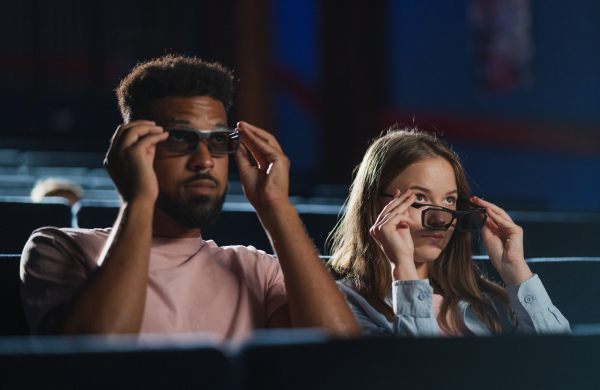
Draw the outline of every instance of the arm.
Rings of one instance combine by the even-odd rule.
[[[239,148],[235,156],[245,194],[256,210],[259,218],[270,240],[283,272],[288,296],[288,305],[276,311],[268,321],[268,326],[320,327],[337,336],[354,336],[359,334],[359,329],[355,319],[343,296],[316,251],[304,228],[296,210],[290,202],[288,196],[289,170],[289,161],[272,135],[258,128],[241,121],[237,126],[242,134],[244,144],[247,149]],[[259,166],[252,166],[246,151],[251,153]]]
[[[411,337],[439,337],[440,333],[438,324],[433,312],[432,302],[433,290],[427,279],[423,280],[397,281],[393,283],[392,291],[394,315],[393,320],[389,320],[386,316],[376,310],[359,294],[341,282],[338,282],[342,291],[346,296],[352,310],[357,319],[364,336]]]
[[[519,322],[517,333],[538,334],[571,333],[568,321],[552,303],[538,276],[533,274],[525,261],[523,246],[523,229],[516,225],[504,210],[492,204],[474,196],[471,200],[478,205],[485,207],[489,218],[482,228],[482,237],[484,246],[492,263],[505,283],[510,302]]]
[[[515,314],[518,320],[518,327],[516,332],[522,334],[544,335],[559,334],[571,334],[569,322],[553,304],[542,283],[538,275],[535,275],[522,284],[506,286],[507,292]]]
[[[114,135],[105,162],[105,166],[122,197],[122,205],[113,231],[98,260],[99,268],[97,272],[87,285],[81,290],[65,319],[61,333],[74,334],[138,333],[143,316],[148,276],[149,256],[152,237],[152,222],[155,202],[158,195],[158,184],[152,166],[156,144],[165,139],[168,134],[163,132],[162,128],[149,121],[136,121],[119,127]]]

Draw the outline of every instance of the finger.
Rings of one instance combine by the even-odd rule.
[[[372,226],[370,230],[371,235],[375,236],[380,234],[385,234],[391,231],[395,231],[399,229],[405,228],[406,229],[411,226],[415,224],[414,220],[408,216],[403,214],[395,213],[386,215],[382,221]]]
[[[243,121],[239,121],[238,124],[238,129],[243,129],[247,133],[251,134],[258,140],[260,140],[273,147],[283,153],[283,151],[280,145],[274,136],[270,133],[258,127]]]
[[[153,121],[143,120],[137,120],[139,121],[135,121],[125,124],[123,124],[119,125],[113,134],[112,139],[111,137],[111,142],[113,142],[117,139],[121,138],[123,134],[127,132],[132,128],[136,127],[137,126],[154,126],[157,124]]]
[[[139,124],[135,126],[125,125],[117,129],[112,142],[113,149],[122,150],[127,148],[134,144],[147,135],[163,133],[164,129],[160,126],[157,126],[153,124]]]
[[[235,160],[239,171],[243,172],[252,167],[252,165],[248,155],[249,152],[244,143],[241,143],[234,155]]]
[[[245,144],[257,162],[260,169],[267,169],[270,164],[283,156],[281,148],[271,135],[261,130],[263,133],[268,134],[270,138],[264,135],[260,136],[257,131],[249,127],[249,125],[244,122],[240,122],[238,128],[242,134],[244,144]]]
[[[505,216],[497,213],[492,209],[488,209],[487,212],[489,216],[497,226],[500,229],[506,232],[510,232],[518,230],[519,228],[510,217]]]
[[[383,208],[382,213],[388,213],[397,212],[402,213],[406,211],[415,201],[415,196],[409,188],[407,191],[399,195],[400,191],[396,189],[395,195],[396,197],[391,201]]]
[[[474,195],[471,199],[472,202],[487,209],[493,210],[496,215],[502,215],[503,217],[512,221],[512,220],[505,210],[501,208],[490,202],[485,201],[475,196]]]

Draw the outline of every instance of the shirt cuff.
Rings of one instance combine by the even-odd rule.
[[[421,317],[430,317],[432,314],[432,307],[433,289],[429,283],[428,279],[420,280],[396,281],[392,283],[393,295],[393,307],[395,315]]]
[[[522,314],[519,312],[533,313],[538,312],[547,308],[551,300],[542,283],[538,275],[534,274],[531,278],[519,285],[511,285],[506,287],[509,298],[517,315]]]

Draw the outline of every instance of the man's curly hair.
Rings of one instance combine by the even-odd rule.
[[[234,79],[232,72],[217,62],[207,62],[195,57],[169,54],[146,62],[138,63],[129,74],[121,82],[116,91],[122,117],[125,123],[140,119],[147,119],[151,118],[152,103],[159,99],[171,96],[208,96],[223,103],[226,111],[231,107],[234,87],[233,83]]]

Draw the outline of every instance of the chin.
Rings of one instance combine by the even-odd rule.
[[[434,247],[430,247],[428,248],[416,248],[414,252],[414,256],[415,262],[426,263],[435,261],[438,258],[442,251],[441,249]]]

